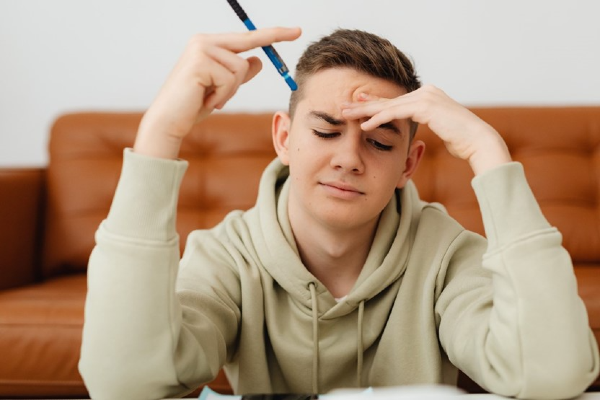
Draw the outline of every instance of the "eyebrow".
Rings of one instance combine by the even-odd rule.
[[[385,123],[378,126],[379,129],[384,129],[392,131],[392,132],[397,134],[401,134],[400,130],[394,124],[390,122]]]
[[[324,112],[316,111],[311,111],[309,114],[310,117],[322,120],[333,126],[345,126],[346,124],[345,120],[338,119]],[[396,134],[401,134],[400,130],[391,122],[387,122],[378,126],[378,129],[383,129],[388,130]]]
[[[309,114],[310,117],[316,118],[324,121],[331,125],[336,126],[343,126],[346,124],[344,120],[338,119],[324,112],[315,111],[311,111]]]

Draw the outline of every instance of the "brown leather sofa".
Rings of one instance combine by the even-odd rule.
[[[123,148],[131,146],[141,117],[140,113],[82,113],[62,116],[53,126],[49,144],[50,160],[47,168],[1,168],[0,176],[0,397],[84,397],[88,394],[77,371],[86,287],[86,264],[94,242],[94,231],[107,213],[120,172]],[[596,338],[600,340],[600,107],[525,108],[482,108],[473,110],[502,133],[515,159],[523,163],[530,183],[548,219],[562,231],[565,245],[573,257],[580,294],[585,302]],[[191,162],[180,195],[178,229],[183,240],[192,229],[212,227],[231,209],[247,209],[254,204],[260,172],[274,156],[270,134],[271,114],[219,114],[198,125],[184,144],[181,156]],[[448,155],[441,142],[425,127],[421,127],[417,136],[427,143],[426,157],[414,177],[423,199],[440,202],[467,228],[483,233],[478,207],[470,185],[472,174],[467,164]],[[221,374],[211,386],[221,392],[230,392],[226,379]],[[460,385],[476,391],[466,377],[461,376]],[[597,380],[592,389],[600,388]]]

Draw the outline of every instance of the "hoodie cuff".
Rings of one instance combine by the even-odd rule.
[[[125,149],[121,174],[110,210],[103,227],[112,234],[138,239],[158,241],[168,241],[176,237],[176,211],[181,182],[188,165],[187,161],[155,158],[134,153],[131,149]]]
[[[526,179],[522,164],[517,162],[510,162],[475,177],[471,182],[480,206],[484,226],[490,249],[502,247],[529,235],[533,232],[548,229],[550,226],[543,214],[536,200]]]

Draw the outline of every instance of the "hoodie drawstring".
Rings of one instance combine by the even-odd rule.
[[[318,383],[319,355],[318,306],[316,290],[316,284],[310,281],[309,285],[312,307],[313,337],[313,357],[312,380],[312,389],[314,394],[319,394]],[[363,355],[363,330],[364,308],[364,299],[359,304],[358,310],[357,333],[357,387],[361,387],[362,383]]]
[[[318,310],[316,290],[316,286],[314,282],[310,282],[309,285],[311,297],[312,305],[313,334],[313,357],[312,380],[312,388],[314,394],[318,394],[318,377],[319,355],[318,325]]]
[[[357,387],[361,387],[362,383],[363,354],[364,349],[363,348],[363,326],[364,304],[364,299],[359,304],[358,312],[357,341]]]

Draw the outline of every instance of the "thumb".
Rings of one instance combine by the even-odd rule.
[[[242,83],[246,83],[247,82],[253,78],[260,72],[262,68],[262,64],[261,60],[257,57],[256,56],[252,56],[252,57],[247,58],[248,64],[249,62],[249,67],[245,77],[244,78]]]

